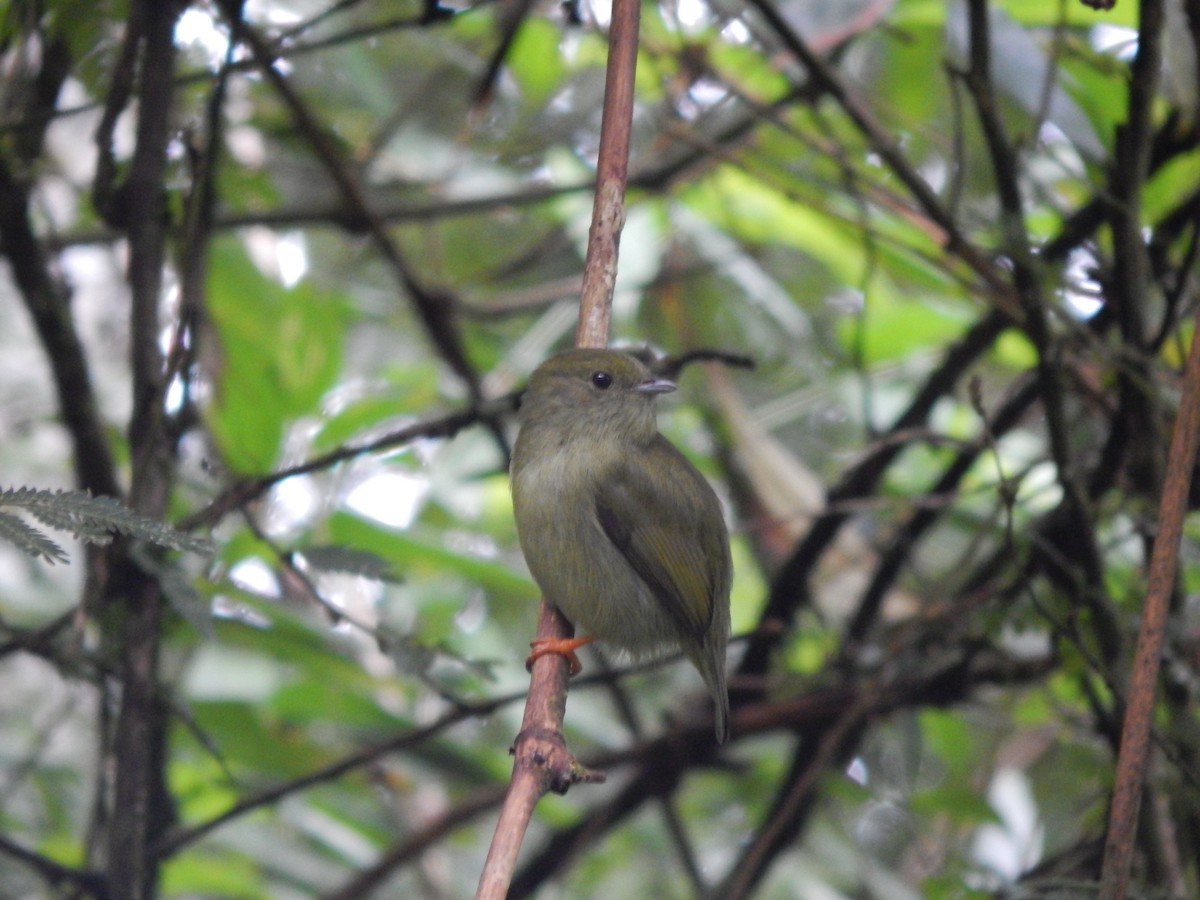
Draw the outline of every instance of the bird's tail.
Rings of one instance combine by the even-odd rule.
[[[715,735],[718,743],[723,743],[729,737],[729,700],[724,666],[725,660],[725,647],[705,646],[695,649],[688,654],[702,677],[714,702]]]

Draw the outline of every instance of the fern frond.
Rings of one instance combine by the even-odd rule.
[[[79,491],[52,491],[23,487],[0,491],[0,507],[19,508],[47,527],[67,532],[89,543],[105,544],[111,541],[113,534],[120,534],[167,548],[207,555],[214,553],[214,545],[209,539],[184,533],[133,511],[114,498],[106,496],[93,497],[90,493]],[[13,516],[5,514],[22,525],[24,541],[3,535],[24,551],[49,558],[43,550],[30,550],[30,535],[36,535],[44,542],[58,549],[59,555],[54,558],[67,559],[59,547],[39,532]]]
[[[16,546],[18,550],[35,557],[41,557],[51,564],[69,561],[63,548],[36,529],[32,528],[19,518],[8,513],[0,512],[0,538]]]

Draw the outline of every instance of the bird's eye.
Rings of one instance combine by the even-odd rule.
[[[606,390],[611,386],[613,381],[612,377],[608,372],[602,371],[597,371],[591,374],[591,383],[598,388],[602,390]]]

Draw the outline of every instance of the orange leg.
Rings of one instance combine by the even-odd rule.
[[[570,666],[570,676],[577,675],[583,668],[575,652],[580,647],[594,641],[591,637],[564,639],[539,639],[530,643],[532,650],[526,661],[526,667],[527,671],[531,670],[534,662],[539,658],[546,655],[560,655],[567,659]]]

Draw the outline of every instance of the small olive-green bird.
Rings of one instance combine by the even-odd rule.
[[[729,600],[733,565],[720,501],[701,473],[657,430],[654,401],[659,394],[676,389],[673,382],[657,377],[633,356],[610,350],[571,350],[552,357],[534,371],[520,406],[521,427],[512,458],[511,479],[517,532],[530,571],[544,594],[587,637],[536,649],[533,658],[546,652],[568,652],[594,638],[639,658],[681,648],[697,668],[715,702],[716,740],[728,737],[728,698],[724,668],[730,625]]]

